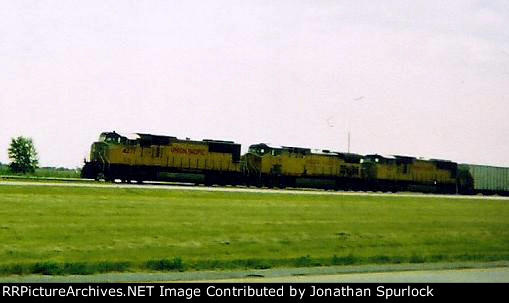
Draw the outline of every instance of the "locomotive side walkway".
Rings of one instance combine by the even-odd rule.
[[[460,195],[431,194],[419,193],[405,192],[397,193],[369,192],[337,191],[314,189],[295,189],[297,188],[281,189],[255,188],[251,187],[217,186],[208,186],[186,185],[173,183],[155,182],[148,182],[141,184],[109,183],[88,181],[86,180],[80,181],[79,179],[67,180],[63,179],[55,180],[45,180],[35,181],[31,180],[21,181],[11,181],[0,178],[0,185],[23,186],[51,186],[74,187],[116,188],[145,189],[185,190],[204,191],[229,192],[275,193],[280,194],[291,194],[328,195],[351,195],[356,196],[360,195],[375,196],[390,196],[413,197],[443,197],[461,199],[479,199],[502,200],[509,200],[508,196]]]

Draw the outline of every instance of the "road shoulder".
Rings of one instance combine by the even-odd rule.
[[[276,268],[260,270],[219,271],[159,272],[141,272],[113,273],[89,275],[45,276],[46,275],[8,276],[0,277],[0,283],[71,283],[146,282],[276,282],[382,282],[386,280],[392,282],[509,282],[509,261],[488,262],[423,263],[413,264],[387,264],[316,267],[286,268]]]

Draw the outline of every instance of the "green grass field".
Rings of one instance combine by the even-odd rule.
[[[221,192],[155,189],[0,185],[0,274],[87,274],[114,271],[186,270],[291,267],[326,265],[388,263],[405,263],[509,260],[509,200],[460,199],[425,197],[327,195]]]

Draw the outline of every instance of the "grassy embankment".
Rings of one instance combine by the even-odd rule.
[[[455,199],[438,197],[358,196],[188,191],[143,189],[34,186],[17,186],[1,185],[0,193],[0,274],[87,274],[114,271],[187,270],[257,268],[380,263],[478,261],[509,260],[509,201],[472,199]]]

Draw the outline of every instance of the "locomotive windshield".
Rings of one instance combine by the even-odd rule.
[[[251,145],[249,148],[248,152],[260,156],[265,154],[271,151],[271,148],[268,146],[264,144],[260,144],[256,145]]]
[[[128,139],[122,136],[121,136],[115,132],[104,132],[103,134],[102,132],[99,138],[99,142],[111,143],[115,143],[119,144],[121,143],[123,144]]]

